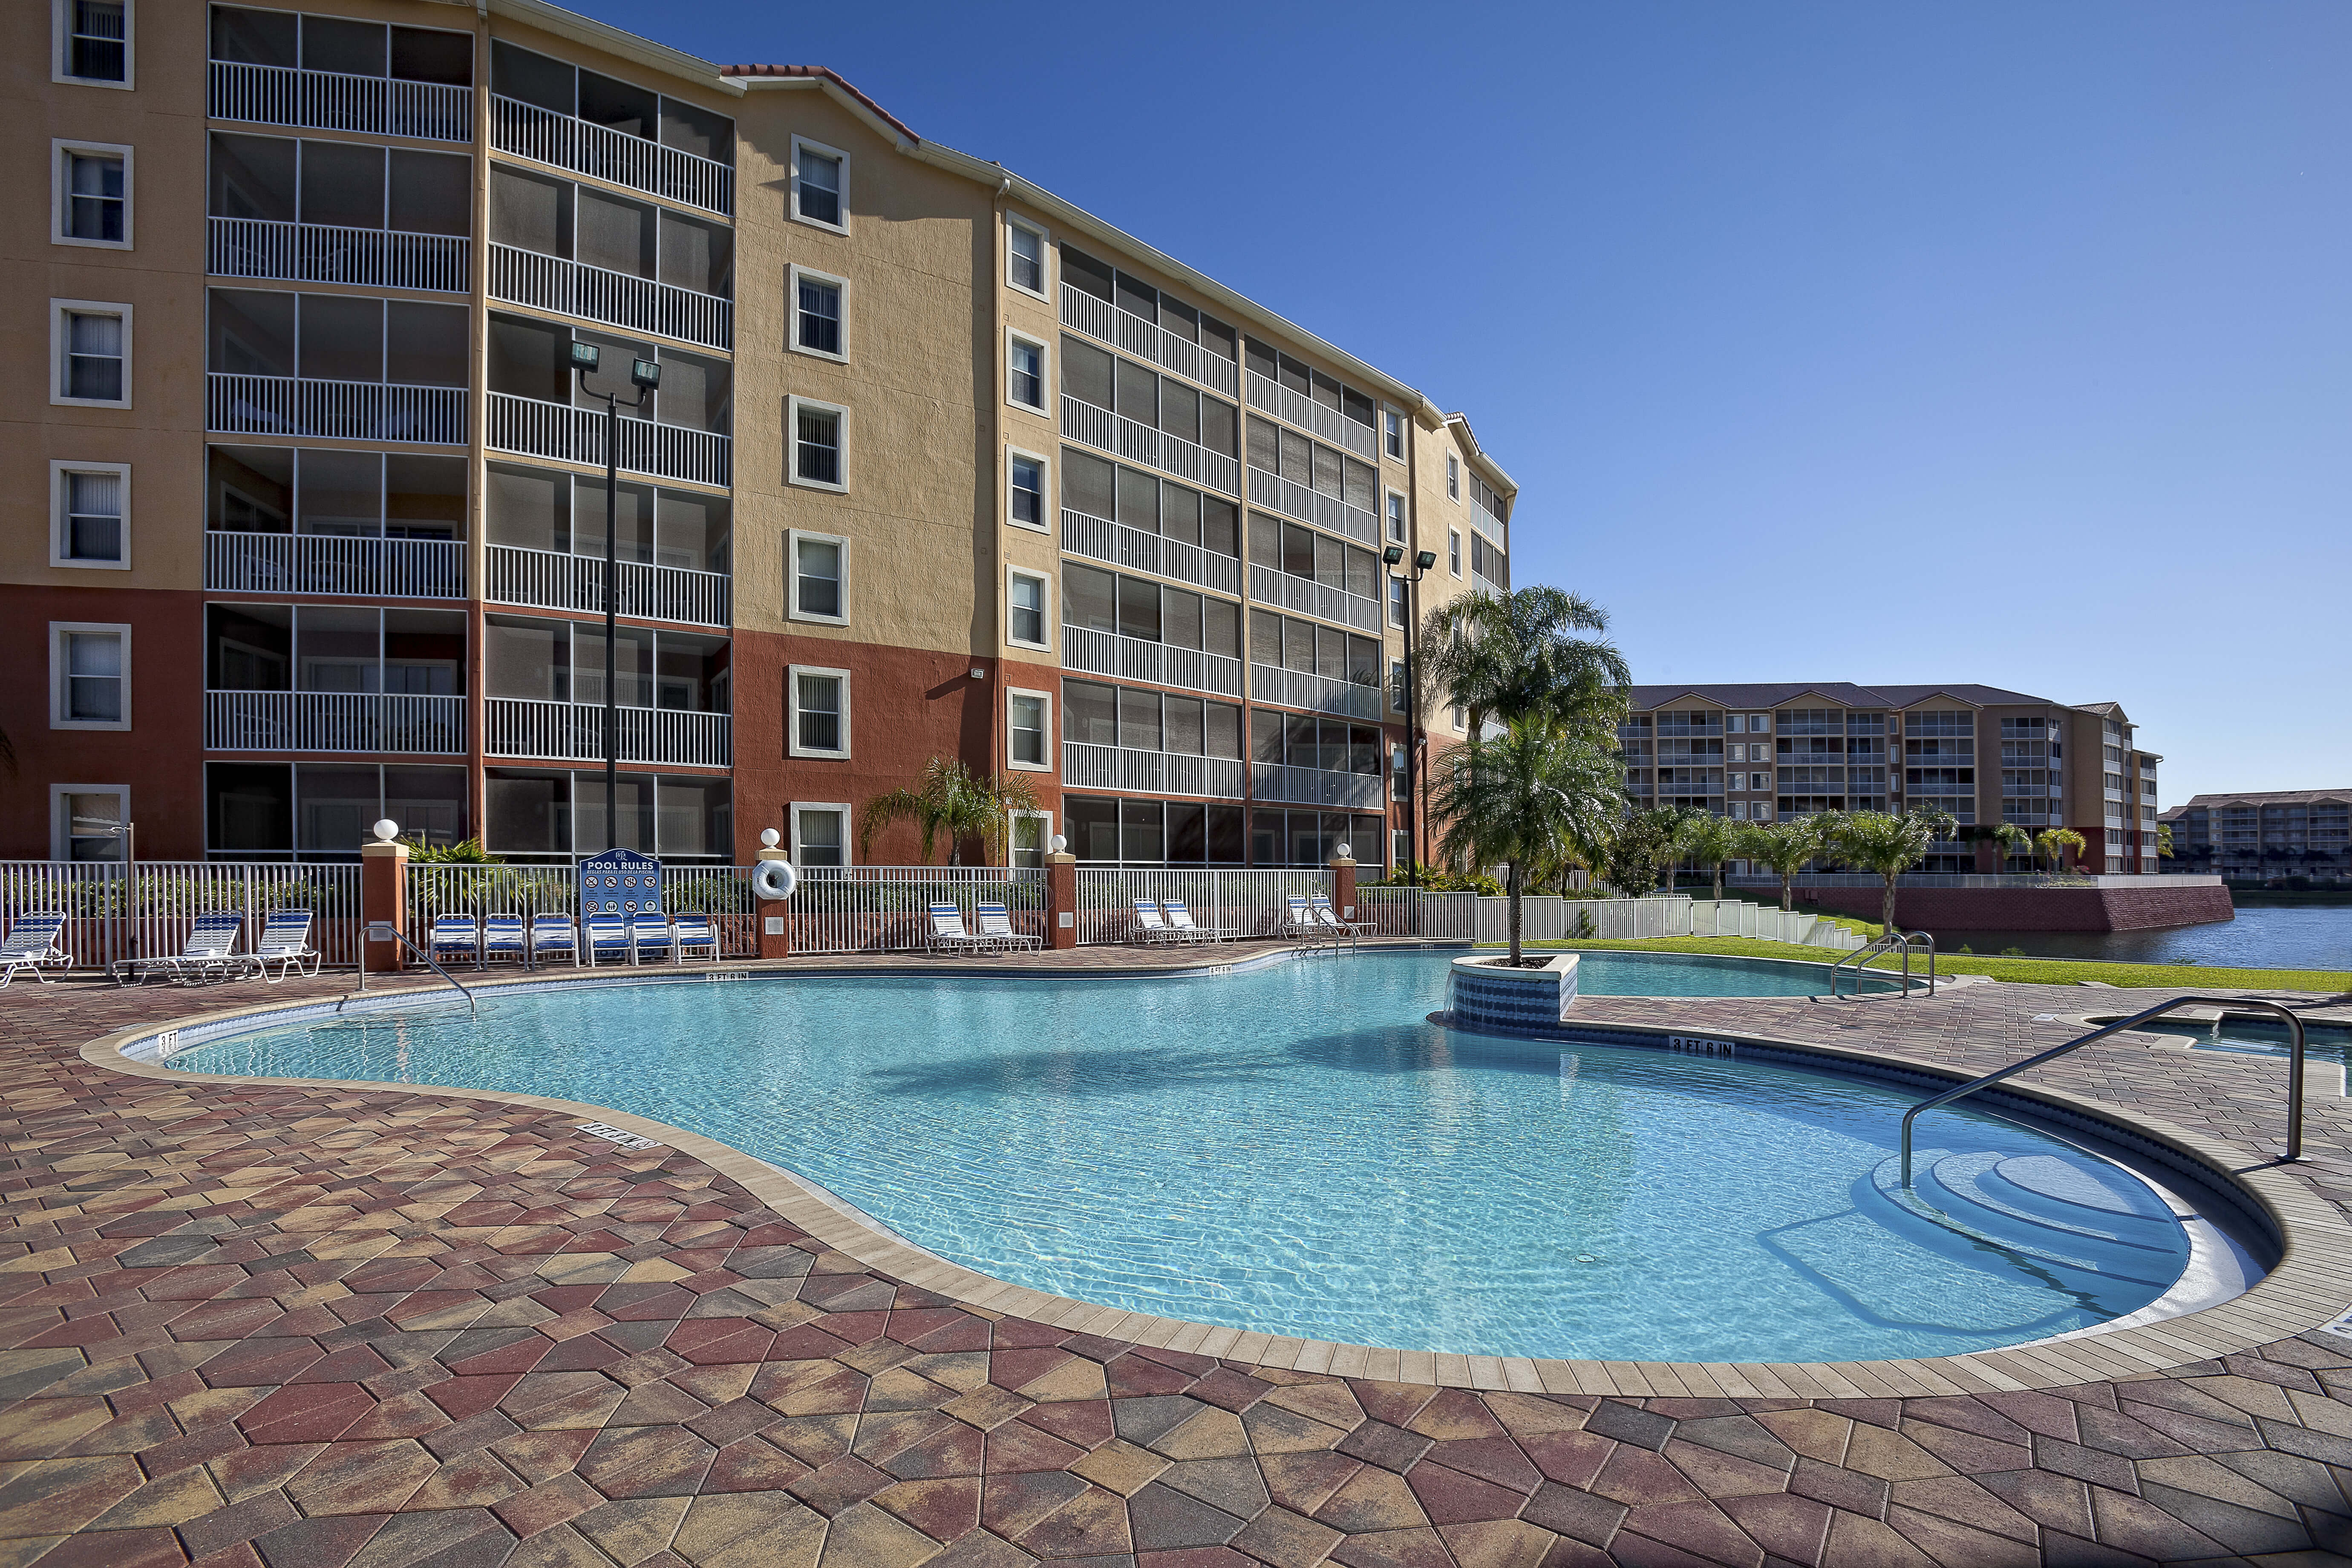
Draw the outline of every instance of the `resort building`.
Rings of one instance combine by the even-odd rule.
[[[2163,813],[2160,820],[2171,828],[2173,857],[2165,868],[2168,871],[2217,873],[2227,879],[2261,881],[2299,877],[2320,880],[2352,879],[2352,788],[2242,794],[2201,794]]]
[[[9,242],[17,277],[8,338],[34,395],[9,416],[5,647],[20,671],[0,715],[22,767],[0,821],[0,855],[114,858],[135,821],[140,858],[347,858],[379,816],[436,843],[479,836],[494,855],[555,860],[618,845],[740,864],[772,826],[810,868],[856,859],[856,811],[938,757],[1034,775],[1041,810],[1014,825],[1015,859],[1033,864],[1054,833],[1093,864],[1319,864],[1343,841],[1369,864],[1402,853],[1405,620],[1477,585],[1507,586],[1514,483],[1454,416],[1396,378],[1001,166],[931,142],[824,68],[714,65],[534,0],[323,0],[299,9],[140,0],[40,0],[6,8],[10,67],[21,193],[47,217]],[[610,822],[604,770],[609,701],[619,760]],[[870,858],[912,860],[913,830],[897,829]],[[618,619],[607,647],[604,554],[612,550]]]
[[[2158,755],[2137,749],[2135,728],[2117,703],[2074,705],[1981,685],[1867,687],[1835,683],[1634,686],[1620,736],[1630,795],[1640,805],[1685,806],[1751,822],[1847,809],[1899,812],[1923,805],[1950,813],[1962,834],[1917,868],[1924,872],[1999,871],[2003,858],[1983,830],[2008,822],[2031,833],[2063,826],[2084,836],[2085,868],[2120,875],[2158,872]],[[2006,868],[2032,870],[2031,858],[2012,856]]]

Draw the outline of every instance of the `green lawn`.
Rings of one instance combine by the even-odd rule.
[[[2144,964],[1938,953],[1938,973],[1980,974],[2004,981],[2066,984],[2093,980],[2113,986],[2179,989],[2184,991],[2273,989],[2352,994],[2352,972],[2224,968],[2217,966]],[[1709,937],[1626,940],[1582,940],[1524,943],[1529,948],[1590,950],[1628,949],[1799,960],[1828,963],[1840,955],[1823,948],[1738,937]],[[1870,968],[1901,970],[1900,956],[1884,954],[1870,961]],[[1924,973],[1924,959],[1914,954],[1913,973]],[[1874,932],[1876,928],[1843,921]]]

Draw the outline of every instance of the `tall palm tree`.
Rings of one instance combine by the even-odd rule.
[[[1713,872],[1713,898],[1719,903],[1723,898],[1724,862],[1739,856],[1738,826],[1728,819],[1710,814],[1699,814],[1685,821],[1675,847],[1702,868]]]
[[[926,763],[918,783],[869,800],[859,816],[858,851],[861,861],[868,857],[874,837],[885,827],[905,820],[918,825],[922,862],[929,864],[938,836],[947,836],[950,867],[960,867],[962,841],[979,837],[986,856],[993,857],[1002,849],[1012,814],[1039,810],[1036,795],[1027,777],[1020,773],[978,774],[960,760],[935,755]]]
[[[1780,877],[1781,910],[1793,910],[1792,877],[1822,849],[1821,831],[1814,818],[1790,817],[1770,822],[1748,824],[1738,833],[1738,856],[1767,866]]]
[[[2033,837],[2026,829],[2015,824],[2004,821],[1990,827],[1990,836],[1998,847],[2003,858],[2012,855],[2023,854],[2032,855],[2033,847]]]
[[[2045,829],[2032,837],[2032,844],[2037,850],[2050,860],[2053,874],[2063,874],[2068,856],[2079,858],[2087,847],[2087,841],[2078,831],[2063,826]]]
[[[1435,792],[1435,809],[1446,821],[1442,850],[1475,867],[1507,862],[1509,957],[1515,967],[1522,959],[1521,897],[1529,878],[1557,868],[1569,849],[1588,859],[1598,853],[1619,816],[1621,773],[1612,752],[1559,726],[1522,721],[1490,740],[1474,733],[1468,743],[1447,753]]]
[[[1431,611],[1419,637],[1425,693],[1465,709],[1469,734],[1478,736],[1490,719],[1506,725],[1532,719],[1549,721],[1580,738],[1611,741],[1626,708],[1622,691],[1631,682],[1630,668],[1605,636],[1609,617],[1598,605],[1552,585],[1538,584],[1516,590],[1464,595]]]
[[[1827,830],[1837,852],[1848,863],[1883,877],[1882,927],[1890,935],[1899,931],[1895,919],[1898,876],[1923,858],[1932,842],[1948,837],[1958,821],[1946,812],[1919,809],[1901,816],[1868,811],[1847,813]]]

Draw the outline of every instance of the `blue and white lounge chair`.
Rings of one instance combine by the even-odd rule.
[[[570,916],[555,913],[539,913],[532,918],[530,935],[530,952],[533,962],[551,961],[556,955],[568,955],[576,967],[581,963],[581,949],[577,928]]]
[[[229,978],[243,972],[250,959],[234,952],[242,933],[245,917],[241,911],[217,910],[198,914],[181,953],[158,957],[115,960],[109,969],[119,984],[140,984],[151,973],[163,973],[177,984],[197,984]]]
[[[307,909],[281,909],[269,911],[261,935],[247,960],[267,983],[277,984],[292,973],[310,977],[318,973],[323,956],[309,945],[314,912]],[[270,974],[271,965],[277,966],[278,973]]]
[[[481,953],[484,963],[495,959],[508,959],[521,963],[529,955],[529,942],[523,918],[518,913],[502,912],[487,915],[483,920]]]
[[[1375,930],[1370,922],[1344,920],[1338,915],[1327,896],[1318,894],[1310,896],[1309,900],[1310,910],[1318,924],[1349,933],[1352,936],[1364,934]]]
[[[929,945],[936,951],[959,952],[986,951],[995,945],[990,939],[969,931],[964,928],[961,910],[953,903],[932,903],[929,908],[930,928]]]
[[[685,912],[675,917],[673,931],[677,958],[682,962],[690,949],[704,951],[712,963],[720,957],[719,939],[707,913]]]
[[[585,956],[590,966],[607,958],[621,962],[634,962],[634,948],[627,921],[618,913],[596,913],[589,916],[585,922]]]
[[[982,902],[975,905],[979,934],[1001,949],[1042,948],[1042,937],[1014,931],[1010,921],[1007,906],[1002,902]]]
[[[667,951],[674,963],[679,957],[670,920],[662,911],[638,911],[630,919],[629,927],[633,948],[633,962],[640,962],[648,955]]]
[[[1189,940],[1166,922],[1157,902],[1151,899],[1138,897],[1131,900],[1136,924],[1134,942],[1149,944],[1163,944],[1171,942]]]
[[[1239,939],[1244,933],[1237,930],[1219,927],[1204,927],[1195,922],[1185,900],[1160,900],[1164,919],[1171,930],[1192,940],[1213,942]]]
[[[434,915],[430,924],[429,951],[434,960],[446,962],[452,958],[459,958],[479,968],[481,960],[480,930],[475,916],[469,913],[444,912]]]
[[[20,915],[0,945],[0,988],[5,988],[18,969],[29,970],[45,984],[50,981],[44,969],[69,967],[71,960],[61,948],[61,937],[67,916],[61,911],[36,911]]]

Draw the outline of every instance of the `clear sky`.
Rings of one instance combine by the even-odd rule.
[[[2352,4],[2310,3],[1591,5],[793,5],[741,0],[575,0],[588,13],[712,59],[830,65],[923,135],[1007,164],[1461,410],[1523,489],[1514,525],[1514,581],[1552,580],[1601,601],[1641,680],[1984,681],[2066,701],[2121,700],[2165,765],[2164,803],[2200,791],[2352,785]]]

